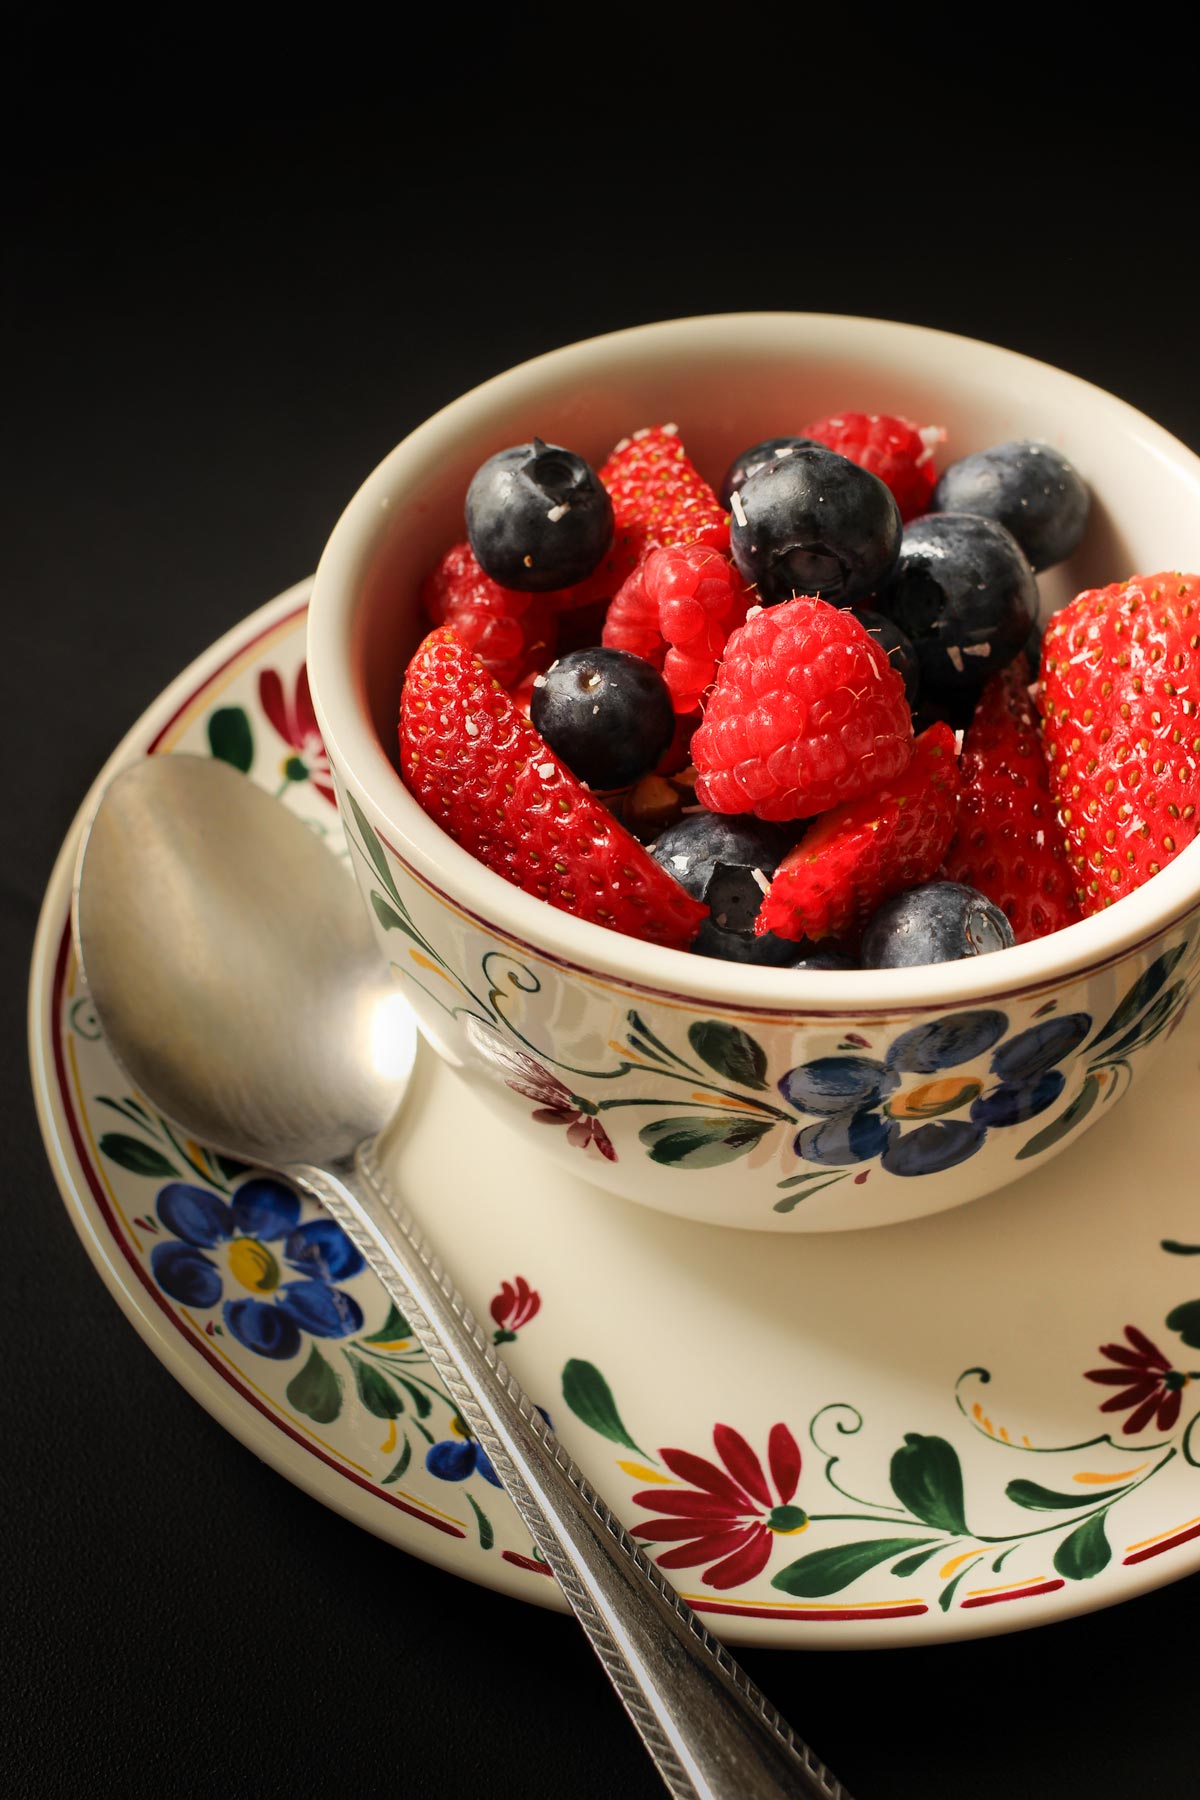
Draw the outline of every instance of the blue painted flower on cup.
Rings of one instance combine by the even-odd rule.
[[[364,1320],[360,1307],[337,1283],[355,1276],[364,1266],[362,1257],[338,1225],[322,1215],[301,1224],[301,1202],[290,1186],[270,1177],[252,1177],[238,1185],[229,1201],[207,1188],[180,1181],[169,1182],[158,1193],[155,1211],[172,1240],[155,1245],[149,1261],[157,1283],[170,1298],[193,1309],[206,1310],[221,1303],[225,1327],[246,1349],[274,1360],[287,1360],[298,1352],[305,1336],[340,1339],[361,1329]]]
[[[835,1168],[875,1161],[889,1174],[910,1177],[942,1172],[970,1159],[983,1146],[989,1131],[1024,1124],[1055,1104],[1067,1082],[1061,1065],[1081,1046],[1091,1030],[1091,1015],[1081,1012],[1045,1020],[1004,1039],[1010,1022],[1000,1009],[982,1009],[955,1014],[902,1032],[881,1058],[859,1053],[823,1056],[791,1069],[777,1084],[782,1095],[798,1112],[815,1120],[796,1134],[795,1153],[805,1161]]]

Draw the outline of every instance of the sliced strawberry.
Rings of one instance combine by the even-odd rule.
[[[1075,866],[1077,898],[1085,915],[1094,913],[1134,890],[1173,859],[1197,835],[1200,788],[1200,576],[1163,572],[1084,592],[1050,619],[1043,641],[1041,700],[1049,775]]]
[[[487,670],[503,685],[510,686],[529,670],[546,666],[554,655],[558,629],[554,595],[521,592],[504,588],[484,574],[465,540],[448,550],[423,583],[420,597],[422,609],[433,625],[453,623],[463,643],[477,654]]]
[[[937,873],[953,836],[956,816],[957,774],[954,731],[938,722],[917,738],[911,759],[904,773],[866,797],[836,807],[817,818],[798,845],[781,861],[756,920],[756,934],[771,933],[792,940],[854,935],[885,900],[907,888],[928,881]]]
[[[686,949],[707,914],[555,756],[514,703],[448,626],[425,638],[409,665],[402,694],[399,732],[401,771],[406,784],[425,810],[460,845],[498,874],[563,911],[638,938]]]
[[[1029,669],[1024,653],[987,683],[966,735],[960,769],[958,824],[946,861],[947,878],[980,891],[1007,915],[1017,942],[1029,942],[1076,921],[1079,916],[1066,840],[1053,800],[1036,711],[1029,693]]]

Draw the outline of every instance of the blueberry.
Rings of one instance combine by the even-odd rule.
[[[1024,652],[1028,664],[1031,680],[1037,677],[1039,673],[1042,648],[1043,634],[1040,624],[1035,623],[1024,646]]]
[[[1070,556],[1082,541],[1091,504],[1088,489],[1076,470],[1062,455],[1044,443],[1013,440],[969,456],[949,466],[940,477],[931,500],[931,512],[967,512],[986,516],[1004,525],[1017,540],[1034,570],[1045,570]]]
[[[491,578],[505,587],[523,591],[542,592],[570,586],[585,579],[599,564],[613,540],[612,500],[588,463],[570,451],[536,439],[497,453],[480,466],[471,482],[466,499],[466,532],[478,563]]]
[[[892,664],[902,676],[907,700],[911,709],[917,702],[920,678],[919,662],[911,641],[893,620],[867,608],[857,606],[849,609],[869,634],[878,640]]]
[[[753,473],[732,500],[731,550],[744,580],[757,586],[759,600],[764,606],[786,601],[799,594],[818,596],[838,606],[851,605],[873,594],[895,568],[903,527],[896,503],[888,488],[872,474],[822,446],[800,448]]]
[[[530,721],[548,745],[578,777],[595,789],[624,787],[655,766],[674,736],[675,718],[670,693],[661,675],[646,660],[618,649],[594,648],[574,651],[556,661],[532,689]]]
[[[843,953],[822,948],[805,940],[791,945],[792,950],[800,953],[786,966],[802,970],[849,971],[856,967],[855,963]]]
[[[755,872],[768,881],[797,836],[795,828],[769,824],[751,817],[729,816],[700,812],[687,815],[661,833],[649,852],[696,899],[706,902],[711,910],[692,945],[693,952],[717,958],[776,967],[791,966],[801,946],[770,933],[755,937],[754,924],[764,894]]]
[[[1002,525],[974,513],[945,513],[921,517],[906,528],[897,566],[876,602],[910,638],[919,661],[922,694],[925,699],[970,701],[977,697],[991,675],[1011,662],[1025,645],[1037,615],[1038,595],[1033,573],[1018,543]]]
[[[729,467],[720,490],[720,500],[723,507],[729,508],[733,493],[741,488],[747,479],[772,461],[788,455],[801,448],[818,447],[815,440],[801,437],[781,436],[761,441],[741,453]]]
[[[873,916],[862,938],[861,959],[864,968],[920,966],[980,955],[1013,945],[1013,931],[1005,915],[978,891],[952,882],[940,881],[913,888],[884,903]]]

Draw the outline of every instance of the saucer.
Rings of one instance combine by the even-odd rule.
[[[1200,1063],[1200,1009],[1194,1009],[1143,1086],[1052,1165],[975,1204],[891,1229],[790,1238],[698,1226],[619,1201],[587,1179],[596,1144],[579,1133],[577,1179],[529,1149],[427,1048],[383,1148],[385,1166],[568,1449],[697,1610],[729,1641],[799,1648],[906,1646],[1021,1629],[1116,1603],[1200,1569],[1200,1198],[1186,1134]],[[557,1588],[402,1318],[337,1229],[282,1184],[181,1137],[127,1083],[108,1054],[76,966],[69,933],[71,879],[83,820],[114,771],[147,752],[215,754],[258,781],[346,855],[304,673],[306,582],[254,614],[189,667],[125,737],[69,833],[44,900],[29,994],[31,1066],[46,1148],[71,1219],[109,1290],[156,1355],[221,1424],[307,1493],[421,1559],[536,1604],[565,1607]]]

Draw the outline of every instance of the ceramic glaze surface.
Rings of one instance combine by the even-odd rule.
[[[791,1238],[710,1228],[618,1201],[584,1178],[607,1161],[597,1134],[614,1115],[577,1110],[577,1087],[513,1043],[484,1006],[476,1029],[527,1112],[548,1115],[527,1128],[491,1116],[437,1056],[419,1057],[410,1098],[382,1147],[389,1178],[411,1200],[472,1304],[573,1455],[705,1617],[732,1641],[796,1647],[904,1646],[1018,1629],[1120,1601],[1200,1568],[1200,1216],[1187,1127],[1200,1063],[1200,1018],[1165,1000],[1186,965],[1154,959],[1149,980],[1114,1020],[1127,987],[1106,996],[1078,1053],[1097,1081],[1097,1127],[1064,1158],[992,1201],[890,1230]],[[69,909],[78,820],[48,889],[35,951],[30,1004],[32,1074],[47,1150],[70,1215],[102,1279],[157,1357],[228,1430],[305,1491],[414,1555],[537,1604],[561,1605],[557,1590],[402,1319],[334,1224],[271,1175],[234,1164],[173,1131],[125,1081],[101,1038],[70,950]],[[323,753],[305,701],[303,590],[251,618],[186,672],[130,733],[105,775],[150,750],[220,755],[279,797],[343,854]],[[1051,1053],[1081,1028],[1065,1005],[1031,1024],[1014,1016],[990,1048],[961,1034],[962,1060],[935,1071],[900,1069],[875,1112],[922,1083],[983,1081],[984,1096],[1014,1077],[1004,1047],[1058,1069]],[[732,1091],[795,1111],[778,1086],[756,1087],[755,1056],[719,1072],[741,1040],[682,1034],[661,1045]],[[1126,1106],[1105,1108],[1101,1073],[1120,1080],[1121,1043],[1159,1008],[1171,1049]],[[874,1173],[836,1188],[852,1202],[869,1192]],[[831,1054],[888,1065],[873,1044]],[[559,1145],[562,1164],[528,1147]]]
[[[1139,1081],[1179,1020],[1200,975],[1200,841],[1118,907],[1036,944],[929,969],[810,974],[724,964],[641,943],[561,914],[477,864],[421,812],[394,768],[398,695],[406,655],[418,638],[417,587],[436,555],[461,534],[462,495],[472,469],[492,450],[536,431],[597,458],[628,429],[671,417],[699,467],[720,472],[735,451],[837,407],[885,408],[947,426],[946,460],[1010,437],[1040,436],[1066,451],[1094,490],[1093,521],[1080,553],[1041,582],[1043,609],[1138,568],[1200,566],[1200,460],[1127,405],[1061,372],[980,343],[880,321],[779,314],[675,321],[573,346],[510,371],[455,402],[408,437],[368,479],[339,522],[318,570],[308,639],[315,700],[350,835],[355,871],[385,953],[402,978],[428,1042],[500,1118],[611,1192],[696,1221],[788,1233],[859,1229],[933,1214],[1007,1185],[1087,1132]]]

